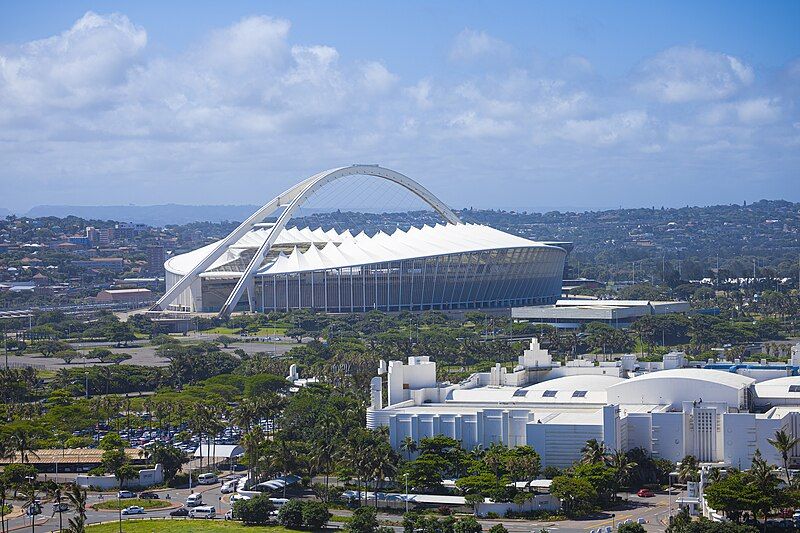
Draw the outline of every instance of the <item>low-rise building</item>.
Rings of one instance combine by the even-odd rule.
[[[154,293],[148,289],[144,288],[127,288],[125,289],[106,289],[99,292],[95,298],[98,303],[144,303],[154,301]]]
[[[768,441],[779,429],[800,437],[800,376],[794,375],[761,382],[733,371],[696,368],[673,368],[623,377],[622,365],[568,367],[554,362],[534,339],[512,372],[498,364],[488,372],[476,373],[461,384],[436,383],[436,364],[425,357],[411,357],[407,364],[397,361],[381,365],[380,374],[371,381],[371,404],[367,411],[367,427],[388,426],[391,445],[398,448],[407,436],[415,440],[442,434],[459,440],[466,449],[500,443],[509,446],[530,445],[540,454],[543,466],[567,467],[581,457],[581,450],[588,439],[597,439],[613,450],[643,449],[654,456],[675,462],[690,454],[702,462],[721,462],[735,466],[749,464],[757,448],[774,465],[783,462]],[[800,444],[790,452],[790,461],[800,465]],[[384,373],[388,390],[388,406],[383,406]]]
[[[615,300],[604,300],[584,298],[568,298],[559,300],[554,305],[547,305],[516,307],[512,308],[512,317],[516,320],[547,324],[560,328],[579,328],[584,324],[591,322],[601,322],[616,327],[626,327],[639,318],[649,315],[656,315],[672,313],[684,313],[690,310],[689,302],[679,301]]]

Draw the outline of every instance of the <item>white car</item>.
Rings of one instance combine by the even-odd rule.
[[[127,490],[122,490],[118,491],[117,496],[120,499],[131,498],[135,498],[136,494],[131,491]]]
[[[220,490],[222,494],[226,494],[230,493],[235,492],[237,484],[238,484],[238,480],[230,480],[232,481],[228,481],[223,484]]]
[[[237,501],[249,500],[252,498],[249,496],[243,495],[236,493],[238,494],[233,494],[230,498],[230,503],[232,504],[236,502]]]
[[[140,514],[144,514],[145,512],[144,508],[140,506],[134,506],[136,505],[132,506],[129,506],[122,510],[122,514],[125,515]]]

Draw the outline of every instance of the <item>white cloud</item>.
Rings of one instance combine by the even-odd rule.
[[[453,60],[486,67],[464,69],[444,61],[439,70],[400,77],[381,57],[346,57],[330,43],[296,42],[289,21],[256,15],[217,30],[186,49],[168,54],[149,49],[147,32],[123,16],[88,13],[67,30],[44,40],[0,47],[0,184],[6,203],[93,203],[124,196],[128,202],[242,202],[241,187],[261,187],[260,177],[274,171],[288,178],[336,164],[367,160],[445,180],[448,172],[468,169],[471,176],[513,175],[521,169],[546,168],[553,183],[564,183],[571,176],[599,175],[605,167],[618,176],[637,176],[645,165],[669,158],[670,166],[694,176],[696,154],[737,150],[737,161],[780,153],[776,176],[794,161],[800,121],[795,61],[767,87],[741,59],[695,48],[672,48],[645,61],[634,73],[635,89],[648,98],[632,100],[623,80],[606,80],[580,55],[516,64],[510,46],[484,32],[464,30],[450,50]],[[474,205],[485,205],[493,191],[479,191],[481,179],[475,190],[455,191],[456,206],[470,195]],[[695,102],[689,106],[661,105],[661,102]]]
[[[509,44],[488,34],[484,31],[478,31],[466,28],[456,36],[450,51],[450,58],[455,61],[466,62],[489,59],[505,59],[511,54],[511,48]]]
[[[21,46],[0,52],[0,105],[69,108],[76,108],[114,97],[108,91],[124,84],[126,71],[146,45],[147,35],[145,30],[132,24],[127,17],[117,14],[101,16],[89,11],[69,29],[56,36],[27,43]]]
[[[362,65],[361,70],[365,89],[371,92],[380,93],[384,93],[390,90],[400,78],[392,73],[382,64],[378,62],[373,61]]]
[[[675,103],[718,100],[733,95],[743,87],[752,83],[754,79],[753,69],[741,60],[732,56],[695,47],[672,47],[646,60],[640,65],[635,74],[633,87],[635,91],[642,95],[662,102]]]
[[[647,124],[648,118],[647,113],[642,111],[631,111],[598,118],[579,120],[567,120],[560,132],[560,136],[568,140],[584,144],[603,146],[611,145],[639,136]]]

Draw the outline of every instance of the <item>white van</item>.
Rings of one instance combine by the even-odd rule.
[[[187,497],[186,504],[187,507],[196,507],[202,505],[202,494],[198,493],[194,493],[196,494],[191,494]]]
[[[203,473],[198,476],[198,484],[204,485],[208,485],[212,484],[217,483],[218,479],[215,473]]]
[[[277,508],[279,508],[288,503],[289,499],[283,498],[269,498],[270,502]]]
[[[213,519],[216,514],[216,509],[212,506],[197,506],[190,510],[189,515],[190,518]]]

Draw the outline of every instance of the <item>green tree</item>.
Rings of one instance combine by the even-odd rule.
[[[291,499],[281,507],[278,514],[278,521],[284,526],[291,529],[297,529],[301,527],[303,523],[303,501],[299,499]]]
[[[236,340],[236,339],[232,337],[224,335],[219,335],[215,340],[218,344],[222,344],[225,349],[226,349],[232,344],[237,341]]]
[[[274,506],[270,500],[268,495],[260,495],[248,500],[239,500],[234,503],[233,510],[233,514],[236,518],[240,519],[247,525],[263,525],[268,523],[270,519],[270,513],[274,510]]]
[[[347,530],[352,533],[375,533],[378,529],[377,513],[375,508],[371,507],[360,507],[354,511],[352,519],[350,523],[346,527]]]
[[[165,481],[168,482],[173,479],[182,466],[189,460],[184,452],[178,448],[161,442],[156,442],[150,449],[150,459],[153,463],[162,465],[164,472]]]
[[[482,527],[478,521],[473,516],[469,516],[460,519],[453,524],[453,529],[454,533],[482,533]]]
[[[587,480],[579,477],[562,475],[553,478],[550,490],[551,494],[560,499],[562,503],[562,507],[566,515],[570,517],[578,517],[586,514],[592,510],[598,497],[597,492],[592,484]]]
[[[102,467],[105,472],[115,473],[118,469],[127,463],[129,459],[123,449],[117,448],[112,448],[104,451],[102,455],[101,464]]]
[[[633,522],[625,523],[619,525],[617,529],[617,533],[645,533],[645,528],[640,524]]]
[[[768,439],[768,441],[779,453],[782,459],[787,482],[787,486],[791,484],[789,469],[789,455],[794,447],[800,444],[800,437],[794,437],[782,429],[778,431],[777,430],[774,439]]]
[[[604,443],[593,438],[587,441],[581,451],[582,455],[581,462],[587,464],[596,464],[605,462],[607,455],[607,451]]]
[[[302,516],[304,525],[313,530],[318,530],[323,528],[331,518],[331,514],[328,509],[327,505],[321,502],[311,501],[305,501],[302,510]]]
[[[100,441],[97,447],[103,450],[111,450],[126,448],[129,444],[126,440],[122,439],[118,433],[114,432],[108,432]]]

